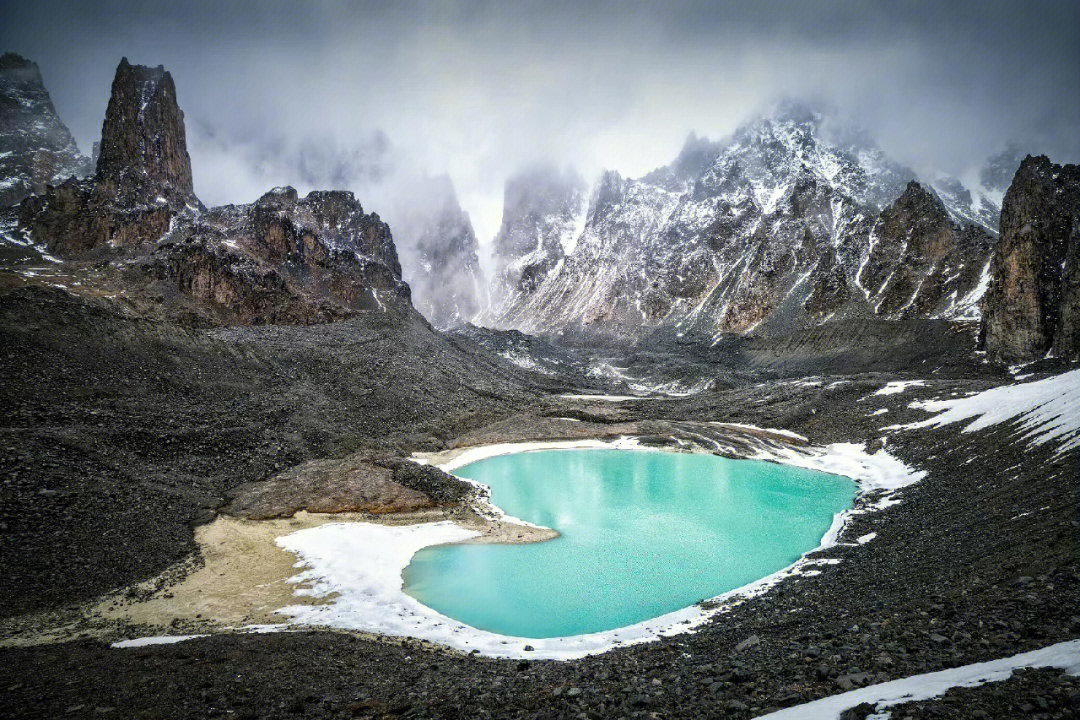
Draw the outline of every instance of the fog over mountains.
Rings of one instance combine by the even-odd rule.
[[[296,7],[289,3],[189,7],[178,3],[98,3],[81,7],[45,2],[5,4],[0,46],[38,62],[58,110],[87,156],[98,132],[116,59],[167,67],[177,81],[188,122],[195,183],[206,204],[251,202],[269,187],[291,183],[301,190],[346,186],[366,198],[362,185],[387,168],[415,164],[424,175],[449,174],[483,247],[498,233],[505,181],[536,162],[571,164],[590,182],[608,168],[634,178],[671,161],[691,131],[716,140],[786,96],[823,100],[869,132],[889,155],[924,176],[936,170],[967,179],[990,155],[1013,141],[1066,163],[1080,159],[1080,110],[1074,100],[1080,85],[1080,55],[1075,4],[1046,2],[968,6],[926,2],[855,8],[846,3],[784,4],[782,13],[769,4],[682,2],[656,5],[627,3],[455,3]],[[328,164],[311,160],[319,155],[346,160]],[[381,132],[390,150],[379,149]]]
[[[553,236],[567,255],[584,228],[590,197],[599,189],[655,194],[653,205],[674,204],[678,185],[692,182],[721,145],[790,98],[821,116],[819,135],[839,147],[873,146],[884,166],[867,167],[877,186],[864,192],[839,180],[851,202],[881,210],[914,178],[943,202],[952,220],[995,230],[1003,191],[1025,153],[1046,153],[1055,163],[1079,160],[1080,40],[1075,6],[1068,3],[992,4],[971,8],[922,3],[855,9],[841,2],[784,8],[782,13],[747,5],[686,2],[665,6],[596,3],[592,5],[460,3],[374,7],[313,6],[302,10],[286,3],[215,7],[154,3],[116,6],[126,21],[121,29],[100,6],[76,8],[43,2],[6,5],[0,31],[2,46],[37,62],[71,139],[87,156],[97,138],[115,58],[166,65],[175,79],[185,112],[195,188],[206,205],[251,203],[271,187],[290,185],[299,190],[348,189],[390,224],[403,259],[403,277],[426,295],[419,270],[432,245],[424,222],[437,222],[419,200],[428,178],[445,176],[462,215],[460,267],[474,262],[486,280],[465,308],[507,298],[507,283],[537,283],[558,261]],[[514,228],[522,178],[545,167],[577,178],[569,207],[546,214],[538,246],[507,251],[535,231]],[[811,173],[834,186],[824,165]],[[450,305],[464,292],[455,280]],[[648,222],[664,226],[663,209]],[[768,215],[770,200],[753,196]],[[682,147],[690,133],[703,140]]]

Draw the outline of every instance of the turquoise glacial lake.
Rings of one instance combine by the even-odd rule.
[[[535,451],[489,458],[457,469],[453,474],[489,485],[494,503],[508,514],[559,531],[560,538],[533,544],[459,544],[429,547],[417,552],[403,574],[406,592],[442,614],[479,629],[526,638],[558,637],[616,629],[663,615],[766,577],[796,561],[803,553],[818,546],[837,513],[851,507],[857,485],[846,477],[761,461],[727,459],[710,455],[608,449]]]

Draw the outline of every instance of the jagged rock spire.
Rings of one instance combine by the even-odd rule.
[[[1017,171],[1003,202],[1000,229],[1000,239],[993,258],[992,283],[985,300],[983,341],[988,354],[994,359],[1005,362],[1025,362],[1039,359],[1048,354],[1073,359],[1080,357],[1080,165],[1055,165],[1045,156],[1027,156]]]
[[[151,67],[130,64],[125,56],[117,68],[103,125],[95,179],[99,194],[113,193],[120,205],[153,204],[160,197],[176,208],[195,202],[190,159],[187,151],[184,117],[178,105],[172,76],[161,66]]]

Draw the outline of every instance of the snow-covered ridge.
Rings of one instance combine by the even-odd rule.
[[[634,180],[607,171],[592,191],[585,224],[569,252],[546,252],[539,246],[519,258],[524,264],[544,262],[535,284],[496,307],[482,320],[495,328],[545,333],[582,330],[627,337],[665,326],[700,335],[754,331],[774,317],[814,324],[847,314],[977,319],[985,282],[990,236],[997,223],[988,219],[982,198],[952,179],[938,178],[936,187],[927,183],[897,215],[929,213],[927,237],[943,232],[953,238],[941,257],[924,258],[925,251],[942,252],[929,240],[920,240],[910,250],[892,234],[876,232],[878,214],[908,191],[916,173],[895,162],[863,134],[791,102],[774,113],[754,119],[720,144],[691,137],[675,162]],[[868,286],[864,273],[885,273]],[[974,223],[977,230],[961,232],[960,221]]]
[[[1058,668],[1073,676],[1080,675],[1080,640],[1070,640],[1044,648],[1007,657],[909,677],[869,686],[759,716],[757,720],[839,720],[844,711],[864,703],[874,705],[875,718],[889,718],[888,708],[900,704],[939,697],[951,688],[962,687],[973,687],[1010,678],[1015,670],[1026,668]]]

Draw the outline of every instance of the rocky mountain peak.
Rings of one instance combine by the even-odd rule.
[[[95,179],[100,193],[114,195],[117,203],[124,206],[161,202],[160,197],[176,210],[197,202],[194,196],[190,160],[187,150],[184,117],[177,102],[175,86],[171,75],[162,66],[152,67],[133,65],[124,57],[117,68],[103,125]]]
[[[550,165],[538,165],[526,169],[509,179],[505,186],[502,224],[494,243],[496,266],[496,296],[512,303],[521,297],[529,295],[562,260],[568,250],[572,248],[581,230],[586,209],[585,183],[573,169],[562,170]]]
[[[176,215],[203,209],[193,192],[190,161],[187,153],[183,114],[178,107],[172,77],[162,68],[131,65],[124,57],[117,68],[103,125],[96,174],[84,183],[66,183],[21,203],[20,223],[29,230],[35,242],[47,246],[52,253],[73,256],[114,248],[139,246],[158,241],[170,227]]]
[[[35,63],[11,52],[0,55],[0,208],[16,204],[29,195],[43,193],[48,185],[55,185],[72,176],[85,176],[91,172],[90,162],[80,152],[70,132],[58,116]]]
[[[1024,362],[1050,355],[1076,359],[1080,354],[1080,165],[1055,165],[1045,156],[1027,156],[1022,162],[1005,196],[1001,213],[1000,238],[993,260],[992,283],[986,297],[983,327],[983,344],[992,358],[1006,362]]]
[[[722,146],[721,143],[711,141],[707,138],[698,136],[695,132],[690,132],[675,160],[668,166],[656,169],[643,178],[659,185],[667,184],[673,189],[680,185],[698,178],[715,160]]]
[[[972,225],[962,225],[954,220],[938,196],[918,182],[912,180],[899,198],[881,212],[873,228],[866,259],[861,265],[855,279],[873,305],[875,313],[888,317],[977,317],[977,304],[985,287],[984,278],[988,270],[992,237],[982,228]]]
[[[806,103],[790,100],[782,103],[770,113],[760,115],[741,125],[728,140],[722,143],[713,163],[698,179],[698,193],[725,197],[732,203],[739,194],[748,193],[765,212],[770,212],[800,178],[816,178],[837,192],[862,205],[870,205],[880,209],[897,197],[916,173],[891,160],[859,127],[835,119]]]
[[[890,207],[889,212],[906,215],[913,220],[929,223],[937,223],[948,218],[947,210],[939,197],[916,180],[910,180],[904,191]]]
[[[33,62],[13,52],[5,52],[0,57],[0,71],[11,77],[16,77],[21,74],[23,82],[27,84],[34,84],[39,85],[43,84],[38,66]]]
[[[411,285],[415,307],[436,327],[447,328],[460,325],[471,320],[481,309],[483,297],[483,278],[477,254],[478,242],[468,214],[461,208],[452,182],[447,175],[426,177],[413,185],[401,208],[395,210],[393,222],[395,237],[402,254],[404,274]]]
[[[915,180],[915,173],[892,160],[863,132],[806,103],[791,101],[742,125],[729,139],[716,143],[691,135],[675,161],[640,178],[625,178],[613,170],[602,174],[593,191],[585,223],[565,257],[553,251],[552,261],[499,312],[493,313],[495,326],[533,332],[580,332],[632,337],[670,326],[678,333],[719,337],[722,333],[785,332],[799,324],[849,316],[978,318],[978,303],[987,284],[991,238],[985,229],[961,221],[935,189]]]

